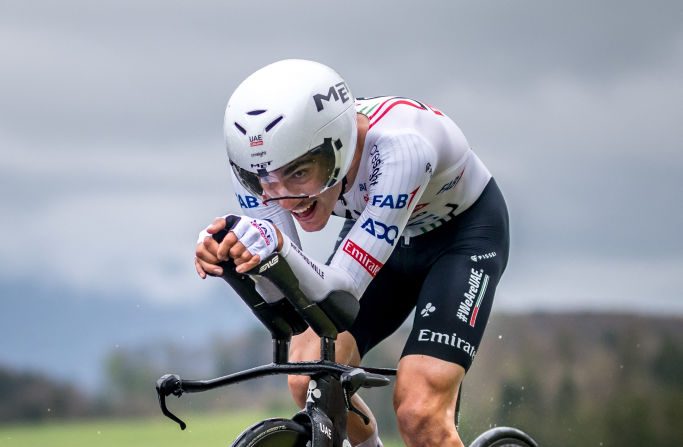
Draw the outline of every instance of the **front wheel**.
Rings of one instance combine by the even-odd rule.
[[[522,431],[511,427],[497,427],[486,431],[474,440],[470,445],[470,447],[538,447],[538,444],[528,435]]]
[[[232,447],[305,447],[311,438],[310,430],[298,423],[289,419],[279,418],[274,418],[259,422],[248,428],[238,437],[232,445]]]

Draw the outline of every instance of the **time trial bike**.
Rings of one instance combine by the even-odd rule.
[[[300,290],[298,280],[285,260],[275,252],[247,274],[238,274],[232,261],[223,263],[223,277],[243,300],[262,324],[270,331],[272,337],[273,357],[272,363],[221,377],[207,380],[185,380],[174,374],[166,374],[157,381],[156,386],[159,403],[163,414],[179,424],[182,430],[187,425],[167,408],[166,397],[206,391],[252,379],[275,374],[305,375],[310,377],[305,407],[290,419],[276,418],[260,421],[243,431],[231,445],[235,447],[351,447],[346,430],[348,411],[355,413],[367,424],[370,418],[353,405],[351,398],[359,389],[386,386],[397,371],[391,368],[357,367],[335,363],[335,341],[338,334],[348,329],[358,313],[359,303],[350,293],[342,291],[331,292],[323,301],[314,302]],[[496,427],[485,432],[472,443],[471,447],[499,447],[508,446],[537,447],[535,441],[522,431],[509,427]],[[301,333],[310,326],[320,338],[320,360],[309,362],[288,362],[288,354],[291,337]],[[286,298],[273,303],[266,302],[256,290],[250,275],[259,275],[270,279],[281,291]],[[213,236],[219,242],[228,234],[225,230]],[[228,220],[228,229],[234,223]]]

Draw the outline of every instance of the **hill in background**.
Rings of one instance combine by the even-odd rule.
[[[474,363],[465,380],[460,425],[464,438],[469,441],[482,431],[496,425],[518,426],[534,435],[542,445],[565,446],[654,446],[675,444],[683,435],[679,422],[683,413],[683,318],[584,313],[558,314],[540,314],[519,315],[493,314]],[[223,375],[270,361],[271,347],[268,333],[254,327],[228,339],[218,336],[201,345],[158,342],[133,348],[112,348],[103,365],[105,390],[88,402],[85,392],[57,381],[51,389],[48,378],[13,372],[11,389],[5,387],[0,405],[0,423],[18,419],[43,420],[108,414],[125,415],[157,414],[158,410],[153,387],[155,380],[163,373],[174,372],[188,378],[205,378]],[[294,409],[287,392],[285,377],[269,377],[203,395],[189,395],[171,403],[178,413],[201,410],[241,411],[246,408]],[[377,414],[383,434],[397,437],[391,402],[392,388],[363,391],[363,396]],[[395,366],[408,330],[403,328],[367,355],[364,364],[375,366]],[[49,414],[41,396],[53,399]]]

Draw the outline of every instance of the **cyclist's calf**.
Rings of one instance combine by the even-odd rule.
[[[408,447],[434,446],[463,447],[455,426],[455,411],[456,395],[465,372],[463,368],[458,365],[431,357],[416,355],[410,355],[403,358],[399,364],[397,380],[394,396],[394,405],[401,434]]]

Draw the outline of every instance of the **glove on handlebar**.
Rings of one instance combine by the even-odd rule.
[[[276,250],[278,243],[277,234],[274,226],[270,222],[263,220],[241,216],[240,220],[236,223],[232,230],[239,240],[252,255],[258,255],[262,261]]]
[[[276,250],[278,244],[277,233],[273,224],[268,221],[249,217],[248,216],[226,215],[222,217],[226,220],[226,231],[221,238],[214,238],[220,243],[227,231],[232,231],[238,239],[252,255],[258,255],[263,260]],[[199,235],[197,243],[201,243],[206,237],[210,235],[205,228]]]

